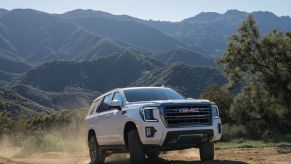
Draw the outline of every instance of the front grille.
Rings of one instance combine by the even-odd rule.
[[[162,111],[163,113],[165,125],[169,127],[177,126],[198,125],[196,126],[202,125],[200,126],[207,125],[211,125],[212,121],[211,109],[210,105],[206,104],[197,105],[189,105],[169,106],[164,106]]]

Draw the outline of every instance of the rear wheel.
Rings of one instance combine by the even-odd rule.
[[[99,144],[98,146],[97,140],[95,135],[91,135],[89,138],[89,152],[91,161],[90,164],[103,164],[105,160],[105,156],[100,149]]]
[[[131,163],[134,164],[146,164],[145,155],[142,144],[139,137],[137,130],[131,130],[133,131],[129,131],[128,136],[128,147],[130,155]]]
[[[210,161],[214,160],[214,144],[210,142],[204,142],[200,145],[199,150],[200,148],[200,159],[203,161]]]

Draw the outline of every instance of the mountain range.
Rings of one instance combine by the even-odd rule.
[[[193,17],[188,18],[178,22],[174,22],[143,20],[125,15],[115,15],[101,11],[87,10],[75,10],[61,14],[50,14],[30,9],[18,9],[10,10],[0,9],[0,48],[1,56],[6,55],[17,57],[18,62],[21,60],[31,64],[42,63],[54,60],[72,60],[76,61],[93,60],[100,56],[104,56],[120,52],[126,50],[133,50],[149,54],[163,52],[178,48],[184,48],[193,50],[205,56],[216,57],[222,54],[227,44],[228,38],[236,29],[239,25],[241,21],[245,19],[248,14],[254,15],[263,34],[275,28],[282,31],[290,30],[291,26],[291,19],[289,16],[279,17],[269,12],[258,12],[248,13],[236,10],[230,10],[223,14],[211,12],[203,12]]]
[[[51,14],[30,9],[18,9],[10,10],[0,9],[0,85],[4,88],[0,88],[0,93],[6,93],[21,100],[18,104],[25,101],[32,105],[34,109],[42,108],[46,111],[50,110],[73,109],[88,105],[93,98],[108,90],[119,87],[134,86],[159,86],[163,85],[175,88],[183,93],[188,97],[199,97],[200,93],[209,85],[215,83],[223,85],[227,80],[215,65],[215,59],[222,55],[228,43],[228,39],[236,30],[242,21],[250,14],[254,16],[260,28],[260,32],[264,34],[275,28],[281,31],[291,30],[291,18],[287,16],[279,17],[269,12],[259,12],[248,13],[236,10],[230,10],[223,14],[212,12],[203,12],[197,15],[178,22],[144,20],[125,15],[115,15],[100,11],[78,9],[61,14]],[[0,109],[14,101],[0,94],[2,105]],[[24,111],[29,111],[25,105],[17,105]]]

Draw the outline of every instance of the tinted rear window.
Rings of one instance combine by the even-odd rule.
[[[184,97],[177,92],[169,88],[138,88],[136,89],[132,89],[124,90],[124,93],[128,102],[149,101],[160,100],[181,100],[185,99]]]

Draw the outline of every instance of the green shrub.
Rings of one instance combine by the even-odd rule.
[[[249,138],[249,134],[245,126],[241,125],[231,125],[231,126],[228,124],[223,124],[222,131],[223,133],[222,137],[222,141],[229,141],[235,139],[245,139]]]
[[[205,99],[207,99],[216,103],[219,109],[220,115],[222,119],[222,122],[227,123],[231,122],[230,121],[230,107],[233,102],[233,100],[234,96],[228,91],[222,87],[216,84],[214,84],[209,86],[201,93],[200,98]]]

